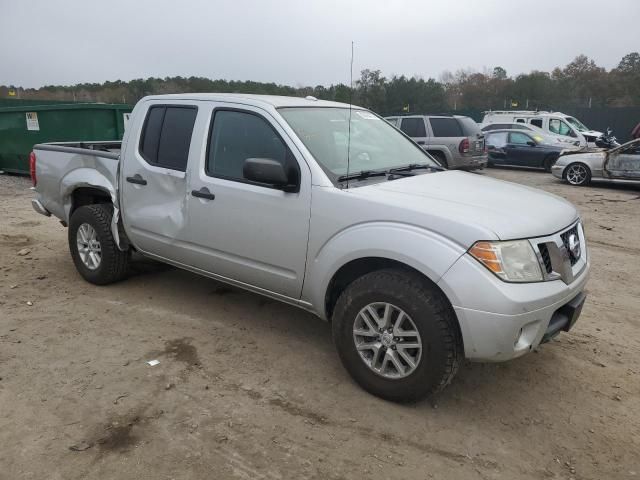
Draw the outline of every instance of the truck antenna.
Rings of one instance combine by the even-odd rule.
[[[350,72],[350,80],[349,103],[348,131],[347,152],[347,161],[346,178],[347,176],[346,186],[347,190],[349,187],[349,178],[348,180],[350,161],[350,144],[351,124],[352,104],[353,82],[353,70],[354,48],[354,43],[352,40],[351,45],[351,49]]]

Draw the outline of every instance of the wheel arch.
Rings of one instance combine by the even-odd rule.
[[[567,174],[571,167],[575,165],[581,165],[586,169],[588,176],[586,181],[578,185],[587,185],[590,181],[593,176],[593,171],[591,167],[585,162],[580,160],[576,160],[567,164],[562,173],[563,180],[568,182],[567,178]],[[575,184],[570,184],[573,185]]]
[[[436,158],[441,156],[445,163],[444,167],[447,167],[452,163],[453,157],[449,149],[449,148],[442,146],[428,145],[425,149],[428,154]]]
[[[455,328],[460,346],[463,347],[463,337],[460,323],[452,304],[449,298],[436,282],[423,272],[401,261],[395,259],[384,257],[361,257],[350,261],[340,267],[333,275],[326,289],[324,299],[324,310],[327,321],[330,321],[337,301],[341,293],[355,280],[367,274],[378,270],[389,269],[393,269],[403,271],[427,285],[433,290],[439,293],[455,321]]]
[[[60,192],[63,204],[67,224],[74,210],[80,206],[87,205],[94,203],[111,203],[116,205],[116,191],[112,182],[98,170],[91,168],[81,168],[70,171],[61,181],[60,186]]]

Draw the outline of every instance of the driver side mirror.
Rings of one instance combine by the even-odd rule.
[[[532,146],[530,147],[535,147],[537,145],[535,141],[533,141],[529,140],[531,141],[527,141],[527,145]]]
[[[248,180],[258,183],[265,184],[274,188],[282,190],[286,192],[296,192],[300,189],[297,180],[290,179],[284,166],[279,162],[275,160],[266,158],[249,158],[244,161],[243,168],[243,177]]]

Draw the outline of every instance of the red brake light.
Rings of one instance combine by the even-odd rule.
[[[459,152],[463,154],[466,153],[468,153],[470,148],[470,143],[468,139],[469,138],[465,138],[460,142],[459,147]]]
[[[37,185],[36,168],[36,156],[34,152],[32,151],[29,156],[29,168],[31,180],[34,187]]]

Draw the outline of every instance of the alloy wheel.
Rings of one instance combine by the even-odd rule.
[[[360,357],[367,366],[378,375],[388,379],[398,379],[410,375],[420,363],[422,351],[422,344],[420,335],[414,322],[403,310],[392,304],[384,302],[376,302],[365,306],[356,316],[353,326],[353,340]]]
[[[586,182],[588,177],[588,173],[587,168],[583,165],[579,164],[575,164],[569,166],[566,173],[566,178],[568,182],[573,185],[581,185]]]
[[[96,270],[100,265],[102,258],[101,245],[98,239],[96,230],[89,223],[82,223],[78,229],[76,237],[78,253],[83,264],[90,270]]]

